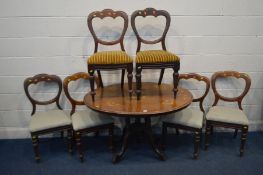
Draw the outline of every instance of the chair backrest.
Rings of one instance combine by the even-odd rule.
[[[212,86],[213,91],[215,95],[215,100],[212,106],[218,105],[217,104],[219,100],[221,100],[229,102],[238,102],[239,109],[243,110],[242,109],[242,105],[241,104],[243,99],[248,92],[250,88],[251,84],[251,80],[249,76],[247,74],[234,71],[223,71],[219,72],[215,72],[212,76],[211,80]],[[237,78],[237,79],[241,78],[245,80],[245,87],[243,92],[239,96],[235,97],[226,97],[220,94],[216,88],[216,82],[218,78],[227,78],[225,77],[230,77]]]
[[[98,50],[98,45],[99,43],[103,45],[114,45],[119,43],[122,51],[125,51],[123,42],[125,33],[126,33],[128,26],[128,16],[125,12],[121,11],[114,11],[111,9],[105,9],[101,11],[95,11],[89,14],[88,17],[87,21],[88,27],[93,37],[95,43],[95,47],[94,52],[95,54]],[[117,17],[122,17],[124,21],[124,24],[122,32],[120,36],[117,40],[111,41],[105,41],[98,38],[94,30],[93,24],[93,20],[94,18],[98,18],[102,19],[106,17],[111,17],[114,19]]]
[[[36,109],[36,105],[46,105],[51,104],[55,102],[58,108],[61,109],[62,109],[59,104],[59,99],[61,94],[62,88],[62,82],[60,78],[56,75],[42,74],[38,74],[32,77],[28,77],[30,78],[25,79],[24,84],[24,88],[26,95],[30,101],[33,107],[31,115],[32,115],[35,113]],[[40,82],[55,83],[58,85],[58,91],[56,96],[52,99],[45,101],[39,101],[35,99],[30,95],[29,90],[29,86],[32,84],[36,84]]]
[[[75,99],[70,95],[69,91],[68,86],[70,82],[75,81],[79,79],[89,80],[90,77],[88,73],[83,72],[79,72],[77,73],[76,73],[65,78],[63,84],[64,91],[66,96],[70,102],[72,106],[72,108],[70,114],[71,115],[75,113],[76,105],[85,105],[83,100],[81,101]],[[95,81],[98,89],[99,86],[100,87],[99,79],[95,76]]]
[[[179,80],[182,79],[188,80],[189,79],[195,79],[195,80],[204,82],[206,84],[206,88],[204,93],[201,97],[197,98],[195,98],[194,97],[193,102],[199,102],[200,109],[203,113],[205,112],[203,106],[203,102],[209,91],[210,87],[210,82],[208,78],[195,73],[190,73],[188,74],[180,74],[179,76]]]
[[[141,43],[148,44],[155,44],[161,42],[163,51],[164,50],[166,50],[165,39],[167,33],[170,26],[170,23],[171,19],[170,15],[167,11],[163,10],[157,10],[153,8],[147,8],[143,10],[138,10],[132,13],[131,18],[131,25],[134,32],[136,36],[138,44],[137,47],[137,51],[135,52],[139,52],[141,48]],[[136,21],[135,21],[138,16],[146,17],[148,16],[152,16],[156,17],[160,16],[164,16],[166,20],[166,23],[165,28],[160,38],[156,39],[152,41],[143,39],[139,34],[137,29],[136,26]]]

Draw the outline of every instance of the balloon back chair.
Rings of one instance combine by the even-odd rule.
[[[241,104],[243,99],[248,92],[250,88],[251,84],[251,80],[249,76],[247,74],[234,71],[224,71],[220,72],[217,72],[213,74],[211,79],[212,87],[213,91],[215,95],[215,100],[212,106],[209,110],[206,116],[206,126],[205,147],[206,151],[209,145],[209,136],[211,133],[214,127],[222,127],[235,129],[235,133],[234,136],[236,137],[238,130],[241,130],[240,156],[243,156],[245,143],[247,138],[248,126],[249,122],[247,117],[243,111],[242,104]],[[243,92],[237,97],[226,97],[222,95],[219,93],[217,88],[216,87],[216,81],[221,78],[226,78],[229,77],[240,79],[240,78],[244,80],[245,82],[245,87]],[[219,106],[217,106],[219,100],[225,101],[228,102],[237,102],[239,109],[235,108]]]
[[[72,123],[78,151],[79,153],[79,158],[82,163],[84,159],[84,155],[81,146],[81,136],[85,133],[98,132],[102,130],[107,130],[109,131],[110,139],[109,145],[110,149],[113,149],[113,132],[114,126],[113,119],[109,116],[104,116],[97,112],[93,111],[90,109],[76,111],[76,106],[79,105],[85,105],[83,100],[77,100],[73,98],[70,94],[69,89],[69,84],[75,82],[75,81],[80,79],[89,80],[90,77],[89,74],[83,72],[79,72],[65,78],[63,84],[64,91],[66,95],[72,106],[72,108],[70,114],[72,118]],[[96,77],[94,77],[95,83],[96,81],[97,88],[100,88],[99,79]]]
[[[142,69],[161,69],[161,71],[158,84],[160,85],[162,81],[165,68],[172,68],[174,72],[173,73],[174,93],[174,97],[176,97],[178,81],[178,73],[180,66],[180,61],[179,57],[171,53],[166,50],[165,40],[170,24],[171,18],[168,12],[163,10],[157,10],[153,8],[147,8],[143,10],[138,10],[134,12],[131,17],[131,25],[134,32],[136,36],[138,44],[137,43],[136,58],[136,89],[137,99],[140,100],[141,92],[141,75]],[[165,17],[166,21],[165,28],[160,38],[153,40],[147,40],[141,37],[138,31],[136,24],[136,18],[140,16],[143,17],[152,16],[156,17],[161,16]],[[162,50],[149,50],[141,51],[141,43],[146,44],[154,44],[161,43],[162,47]]]
[[[204,94],[200,97],[193,99],[193,102],[199,102],[199,104],[200,110],[189,107],[186,108],[178,112],[172,114],[162,119],[163,123],[162,129],[163,131],[163,145],[165,142],[165,138],[167,133],[167,129],[168,127],[172,128],[176,128],[177,133],[179,133],[178,129],[180,129],[194,132],[194,153],[193,155],[194,159],[197,159],[199,154],[199,149],[202,132],[204,115],[205,115],[205,111],[203,107],[203,102],[209,91],[210,87],[210,82],[208,78],[195,73],[191,73],[187,74],[180,74],[179,77],[180,80],[184,79],[185,80],[194,79],[201,82],[204,82],[206,86],[205,89]]]
[[[59,99],[61,94],[62,88],[62,82],[60,78],[58,76],[54,75],[43,74],[39,74],[32,77],[27,78],[24,82],[24,88],[26,95],[32,104],[33,108],[31,115],[31,118],[29,128],[31,135],[34,151],[35,155],[35,159],[38,163],[40,160],[40,156],[38,148],[39,140],[38,138],[40,134],[41,135],[59,131],[61,132],[65,130],[67,131],[68,135],[68,148],[70,153],[72,153],[72,147],[71,143],[72,129],[71,120],[69,116],[63,111],[59,104]],[[40,101],[34,98],[30,93],[29,87],[33,84],[36,84],[40,82],[52,83],[56,83],[58,87],[58,91],[56,96],[53,99],[45,101]],[[53,103],[56,103],[56,106],[59,108],[56,110],[40,111],[36,111],[36,106],[39,105],[48,105]]]
[[[128,26],[128,16],[125,12],[121,11],[114,11],[110,9],[105,9],[101,11],[96,11],[89,14],[87,21],[89,29],[94,39],[95,45],[94,54],[89,57],[88,62],[88,70],[90,77],[91,94],[93,101],[95,100],[94,81],[94,71],[97,71],[101,86],[103,89],[103,84],[101,75],[100,70],[115,70],[120,69],[122,70],[121,83],[121,89],[124,85],[124,81],[125,69],[126,69],[128,73],[127,78],[128,76],[128,81],[129,95],[132,96],[132,82],[133,60],[125,52],[123,41],[124,40],[124,36],[127,30]],[[96,34],[93,25],[93,19],[96,18],[104,19],[106,17],[111,17],[115,19],[119,17],[123,18],[124,22],[123,29],[120,36],[117,40],[111,41],[105,41],[99,38]],[[119,51],[98,51],[98,44],[105,45],[113,45],[120,44],[121,50]]]

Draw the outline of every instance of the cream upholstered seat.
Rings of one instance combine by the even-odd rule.
[[[210,85],[209,79],[207,77],[194,73],[190,73],[188,74],[180,74],[179,77],[179,81],[183,80],[193,79],[204,82],[206,86],[204,94],[201,97],[193,99],[193,102],[199,102],[199,104],[200,110],[195,109],[189,107],[177,112],[170,114],[167,116],[162,118],[163,125],[162,126],[162,136],[163,144],[165,144],[165,139],[167,132],[167,127],[177,128],[176,129],[177,133],[179,133],[179,129],[190,131],[194,132],[194,152],[193,156],[195,159],[198,158],[199,152],[199,146],[202,133],[203,121],[205,112],[203,106],[203,102],[205,98],[209,91]]]
[[[234,71],[222,71],[216,72],[212,75],[211,81],[212,87],[215,97],[214,103],[207,114],[206,119],[206,123],[205,146],[205,150],[207,150],[209,145],[209,137],[212,132],[214,127],[219,127],[230,128],[235,129],[234,137],[236,137],[239,129],[241,133],[240,156],[243,156],[245,144],[246,142],[249,123],[248,119],[243,111],[242,105],[242,101],[245,96],[248,92],[250,88],[251,84],[251,79],[247,74]],[[239,96],[231,97],[227,97],[221,94],[218,90],[216,84],[217,80],[221,79],[231,78],[232,81],[224,81],[230,83],[234,81],[234,79],[243,79],[245,82],[245,86],[243,92]],[[239,108],[234,108],[219,106],[217,106],[219,100],[227,102],[237,102]]]
[[[60,110],[51,110],[49,111],[44,111],[36,112],[31,118],[29,128],[30,132],[35,132],[39,131],[53,128],[67,125],[71,125],[71,120],[70,118],[64,111]]]
[[[39,74],[35,75],[35,76],[25,79],[24,84],[24,88],[26,95],[31,103],[33,108],[32,109],[31,117],[29,127],[30,132],[33,146],[35,155],[35,159],[37,162],[40,161],[40,157],[38,148],[39,142],[39,135],[41,135],[56,132],[61,132],[62,137],[65,130],[67,131],[68,145],[68,149],[71,154],[72,152],[72,129],[71,120],[69,116],[62,109],[59,104],[59,100],[62,90],[62,81],[57,75]],[[47,84],[53,84],[55,83],[58,87],[58,91],[55,97],[52,98],[52,99],[40,101],[37,99],[35,99],[29,91],[29,86],[33,86],[38,85],[39,82],[46,82],[46,88],[49,87]],[[56,102],[57,110],[36,111],[36,105],[48,105]]]
[[[113,123],[113,119],[107,116],[103,116],[103,115],[89,109],[81,111],[79,111],[75,112],[72,116],[72,122],[73,128],[75,131],[82,130],[82,129],[94,127],[102,125],[109,124]]]
[[[172,114],[167,115],[162,121],[165,122],[178,124],[194,128],[201,129],[203,125],[203,115],[204,115],[202,111],[195,109],[190,108],[186,108],[186,109],[180,111]]]
[[[96,133],[96,135],[99,131],[104,130],[108,130],[109,132],[110,140],[109,144],[110,149],[113,149],[113,137],[114,123],[113,119],[109,116],[105,116],[101,114],[91,110],[87,108],[86,110],[76,111],[76,106],[79,105],[85,105],[84,101],[82,100],[80,101],[75,99],[70,95],[69,88],[69,83],[73,82],[80,79],[84,79],[84,80],[88,81],[90,77],[88,73],[83,72],[79,72],[65,78],[63,84],[65,94],[70,102],[72,106],[72,108],[70,114],[72,118],[72,123],[77,146],[80,160],[82,163],[84,159],[84,155],[81,146],[81,135],[85,133],[97,132]],[[97,77],[93,77],[96,83],[97,88],[101,88],[100,83],[100,82]]]
[[[248,119],[244,112],[242,110],[228,107],[218,106],[214,106],[209,109],[209,111],[206,116],[206,119],[211,121],[215,121],[229,123],[245,125],[248,125],[249,123]]]

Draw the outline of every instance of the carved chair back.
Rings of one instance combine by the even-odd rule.
[[[89,80],[90,77],[88,73],[83,72],[80,72],[76,73],[65,78],[63,84],[63,86],[65,94],[70,102],[72,106],[72,108],[70,114],[71,115],[75,113],[76,105],[85,105],[83,100],[80,101],[75,99],[70,95],[68,87],[69,87],[69,83],[73,81],[79,80],[80,79]],[[100,87],[99,79],[96,77],[95,76],[95,80],[97,87]]]
[[[24,84],[24,88],[26,95],[30,101],[33,107],[31,115],[32,115],[35,113],[36,109],[36,105],[46,105],[54,103],[56,103],[57,107],[62,110],[62,109],[59,104],[59,99],[61,94],[62,88],[62,83],[61,79],[58,76],[54,75],[42,74],[38,74],[32,77],[28,77],[30,78],[25,79]],[[29,87],[30,85],[40,83],[38,82],[55,83],[58,85],[58,90],[57,95],[53,98],[49,100],[45,101],[39,101],[33,98],[29,92]]]
[[[134,12],[133,13],[131,17],[131,25],[134,32],[136,36],[138,44],[137,47],[137,51],[135,52],[139,52],[141,48],[141,43],[148,44],[155,44],[161,42],[163,51],[164,50],[166,50],[165,39],[167,33],[170,26],[170,23],[171,19],[170,15],[167,11],[163,10],[157,10],[153,8],[147,8],[143,10],[138,10]],[[139,34],[139,33],[136,27],[136,17],[138,17],[139,16],[145,17],[149,16],[153,16],[156,17],[161,16],[165,17],[166,21],[165,28],[160,38],[156,39],[152,41],[143,39]]]
[[[119,43],[122,51],[125,51],[123,42],[125,33],[126,33],[128,26],[128,16],[125,12],[121,11],[114,11],[111,9],[105,9],[101,11],[95,11],[89,14],[88,17],[87,21],[88,27],[94,39],[95,45],[94,53],[96,53],[98,50],[98,44],[107,45],[114,45]],[[102,19],[106,17],[111,17],[114,19],[117,17],[122,17],[124,21],[124,24],[122,32],[119,38],[113,41],[106,41],[99,39],[94,30],[93,24],[93,20],[94,18],[98,18]]]
[[[220,72],[217,72],[212,75],[211,84],[212,82],[212,89],[215,95],[215,100],[212,106],[216,106],[219,100],[221,100],[229,102],[237,102],[240,110],[241,109],[242,111],[242,106],[241,104],[243,99],[248,92],[250,88],[251,84],[251,80],[249,76],[248,75],[244,73],[240,73],[235,71],[224,71]],[[219,78],[225,78],[228,77],[233,77],[239,79],[239,78],[244,79],[245,83],[245,87],[244,90],[239,96],[235,97],[226,97],[220,94],[216,88],[216,82],[218,79]]]
[[[191,73],[187,74],[180,74],[179,76],[179,80],[184,79],[186,80],[191,79],[195,79],[195,80],[204,82],[206,84],[206,88],[204,93],[201,97],[197,98],[195,98],[194,97],[193,102],[199,102],[199,105],[200,109],[203,113],[205,112],[203,106],[203,102],[209,91],[210,87],[210,82],[208,78],[195,73]]]

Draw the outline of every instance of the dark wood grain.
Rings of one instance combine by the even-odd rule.
[[[157,10],[153,8],[147,8],[143,10],[137,10],[131,14],[131,25],[134,32],[136,36],[138,43],[136,52],[139,52],[141,48],[141,43],[148,44],[155,44],[161,42],[163,51],[164,50],[166,50],[165,39],[167,33],[170,26],[171,19],[170,15],[167,11],[163,10]],[[166,21],[165,29],[164,30],[160,38],[157,39],[153,41],[143,39],[139,34],[138,30],[136,26],[136,17],[138,17],[139,16],[145,17],[149,16],[153,16],[156,17],[161,16],[165,17]]]
[[[36,109],[36,105],[46,105],[51,104],[55,102],[56,102],[57,107],[60,109],[62,109],[59,104],[59,98],[61,94],[62,88],[62,80],[56,75],[42,74],[38,74],[36,75],[28,78],[24,80],[24,88],[26,95],[30,101],[33,107],[33,109],[31,115],[33,115],[34,114]],[[40,83],[38,82],[55,83],[58,85],[58,90],[57,94],[54,98],[47,101],[39,101],[35,99],[30,95],[29,91],[29,87],[30,85]]]
[[[114,45],[119,43],[121,45],[121,49],[124,51],[125,51],[123,43],[124,36],[127,30],[128,26],[128,16],[125,12],[121,11],[115,11],[111,9],[105,9],[101,11],[95,11],[89,14],[88,17],[87,21],[88,27],[94,39],[95,44],[95,48],[94,53],[96,53],[98,49],[98,45],[99,43],[103,45]],[[120,36],[117,40],[113,41],[104,41],[98,38],[94,30],[93,24],[93,20],[94,18],[98,18],[102,19],[106,17],[111,17],[115,19],[117,17],[122,17],[124,21],[123,29]]]
[[[84,101],[87,106],[92,109],[96,111],[123,117],[131,116],[134,117],[144,117],[148,116],[150,117],[174,112],[182,109],[188,106],[192,101],[192,95],[187,89],[179,88],[178,91],[177,98],[173,98],[173,86],[168,84],[164,84],[160,85],[153,83],[147,82],[149,83],[143,83],[143,91],[140,102],[136,100],[136,97],[128,98],[129,97],[127,86],[124,86],[124,90],[120,90],[119,85],[113,85],[96,90],[97,100],[93,102],[91,97],[89,93],[84,97]]]
[[[211,80],[212,88],[215,95],[215,100],[213,104],[213,106],[217,105],[218,101],[221,100],[229,102],[238,102],[238,105],[241,110],[242,110],[242,106],[241,104],[243,99],[248,92],[250,88],[251,84],[251,80],[249,76],[248,75],[244,73],[240,73],[235,71],[223,71],[221,72],[215,72],[212,77]],[[217,89],[216,88],[216,81],[220,78],[225,78],[228,77],[233,77],[239,79],[241,79],[240,78],[245,80],[245,87],[243,92],[238,97],[234,97],[230,98],[229,97],[225,97],[219,93]]]

